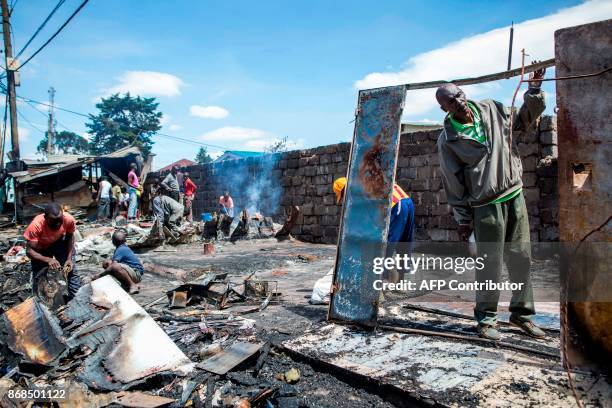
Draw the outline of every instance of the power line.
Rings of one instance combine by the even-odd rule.
[[[51,18],[60,7],[65,1],[66,0],[59,0],[55,7],[53,8],[49,14],[26,43],[18,53],[15,59],[19,58],[25,50],[42,30]]]
[[[11,6],[10,5],[9,16],[12,16],[13,11],[18,1],[19,0],[14,0]]]
[[[45,132],[45,131],[40,129],[39,127],[35,125],[30,121],[26,118],[20,110],[17,110],[17,114],[26,122],[32,127],[38,131],[44,134]]]
[[[49,39],[30,56],[24,63],[20,64],[18,69],[22,68],[40,52],[61,32],[68,24],[80,11],[88,2],[90,0],[84,0],[81,4],[70,16],[60,27]]]
[[[159,136],[167,138],[172,140],[206,147],[210,147],[225,150],[232,150],[231,148],[197,141],[167,134],[156,132],[154,136]],[[40,105],[50,107],[50,105],[46,103],[38,101],[28,98],[17,96],[17,99],[23,100],[35,109],[46,117],[48,115],[41,111],[33,105],[34,103]],[[55,109],[60,110],[80,116],[90,118],[93,116],[72,110],[58,107],[54,106]],[[107,119],[108,121],[121,126],[123,125],[119,123],[110,119]],[[0,82],[0,88],[2,88],[3,92],[7,92],[4,87]],[[69,129],[62,125],[66,130],[70,130]]]

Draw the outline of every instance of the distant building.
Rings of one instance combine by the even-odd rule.
[[[164,167],[157,171],[161,174],[168,172],[172,169],[173,166],[177,166],[180,168],[196,165],[197,163],[193,161],[186,159],[181,159]]]
[[[443,125],[438,123],[432,122],[407,122],[401,124],[401,133],[410,133],[420,131],[427,131],[439,129],[443,129]]]
[[[251,157],[259,157],[266,154],[262,152],[242,151],[230,150],[226,150],[221,156],[217,158],[214,162],[219,162],[227,160],[231,160],[240,159]]]

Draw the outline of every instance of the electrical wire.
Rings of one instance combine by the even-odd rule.
[[[22,54],[36,37],[42,30],[51,18],[55,13],[65,2],[65,0],[59,0],[55,7],[54,7],[49,14],[26,43],[17,54],[15,57],[15,59],[19,58]]]
[[[210,147],[218,149],[227,150],[231,150],[233,149],[228,147],[217,145],[211,144],[189,139],[179,137],[158,132],[156,132],[154,136],[160,136],[172,140],[185,143],[206,147]],[[29,98],[24,97],[17,95],[17,99],[19,99],[27,103],[43,115],[47,116],[47,114],[41,111],[36,107],[32,104],[36,104],[48,107],[52,105]],[[87,118],[91,118],[93,116],[65,108],[54,106],[52,108],[63,111]],[[6,95],[6,87],[0,82],[0,87]],[[108,119],[112,123],[120,125],[116,122]],[[66,130],[70,130],[69,129],[62,125]]]
[[[21,64],[20,64],[18,69],[22,68],[47,46],[69,23],[80,11],[88,2],[90,0],[84,0],[80,5],[70,16],[59,28],[44,44],[40,47],[26,60]]]
[[[35,125],[29,120],[23,114],[20,110],[17,110],[17,113],[19,117],[20,117],[27,123],[36,130],[42,133],[45,133],[45,131],[41,129],[36,125]]]

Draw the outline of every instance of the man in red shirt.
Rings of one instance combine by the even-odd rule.
[[[64,213],[61,207],[56,203],[51,203],[46,206],[44,214],[37,215],[23,233],[27,243],[27,255],[31,261],[33,277],[36,277],[44,268],[55,269],[62,269],[68,285],[69,297],[74,297],[80,286],[80,279],[76,272],[75,266],[76,262],[75,241],[76,221],[70,214]]]
[[[189,172],[183,172],[183,183],[185,203],[185,211],[187,214],[187,220],[192,223],[193,219],[192,210],[192,205],[194,197],[195,192],[197,188],[195,184],[190,178]]]

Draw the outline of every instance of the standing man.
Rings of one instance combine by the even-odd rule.
[[[234,207],[233,200],[230,196],[229,191],[225,191],[223,196],[220,197],[219,201],[219,205],[220,213],[232,217],[234,216]]]
[[[480,256],[486,255],[485,267],[476,271],[476,281],[483,282],[490,280],[499,282],[505,248],[508,252],[506,261],[511,280],[516,283],[523,283],[522,289],[513,293],[509,309],[511,313],[510,322],[530,336],[537,338],[543,338],[545,333],[531,322],[535,312],[529,268],[531,263],[529,219],[522,191],[522,163],[515,145],[509,146],[510,111],[499,102],[488,99],[479,102],[468,100],[462,90],[453,84],[445,84],[437,89],[436,98],[442,109],[448,113],[444,122],[444,129],[438,138],[438,148],[445,190],[448,202],[453,208],[460,238],[466,242],[473,228]],[[513,119],[513,131],[524,131],[545,111],[544,95],[539,86],[545,73],[543,69],[530,74],[529,88],[524,95],[524,103]],[[480,337],[499,341],[500,335],[496,328],[499,291],[484,291],[477,291],[474,311]]]
[[[409,257],[410,256],[415,224],[414,215],[414,205],[409,195],[398,185],[393,183],[392,207],[387,242],[386,257],[393,257],[396,247],[398,243],[405,243],[409,246],[406,248]],[[347,182],[347,177],[342,177],[335,180],[332,187],[337,199],[338,204],[342,203]],[[394,269],[386,278],[392,282],[397,282],[403,278]]]
[[[173,166],[171,170],[166,177],[162,180],[161,185],[164,190],[166,195],[167,195],[173,199],[178,202],[180,201],[180,187],[177,178],[177,174],[179,170],[179,166]]]
[[[137,174],[136,174],[138,167],[136,163],[130,163],[130,169],[128,173],[128,192],[129,196],[128,217],[128,221],[132,221],[136,220],[138,207],[138,195],[137,191],[139,187],[139,180]]]
[[[98,213],[97,217],[99,221],[106,220],[110,217],[111,191],[113,185],[108,181],[106,176],[102,176],[100,180],[98,188],[97,198],[98,208]]]
[[[51,203],[46,206],[44,213],[37,215],[25,230],[24,236],[27,241],[27,256],[31,259],[32,277],[36,276],[46,267],[53,270],[62,269],[68,285],[69,298],[73,298],[80,286],[80,279],[76,272],[75,232],[76,228],[75,220],[69,213],[64,213],[61,207],[56,203]]]
[[[192,206],[195,193],[197,187],[194,182],[190,178],[188,171],[183,174],[183,180],[185,204],[185,211],[187,214],[187,219],[189,222],[193,222]]]

